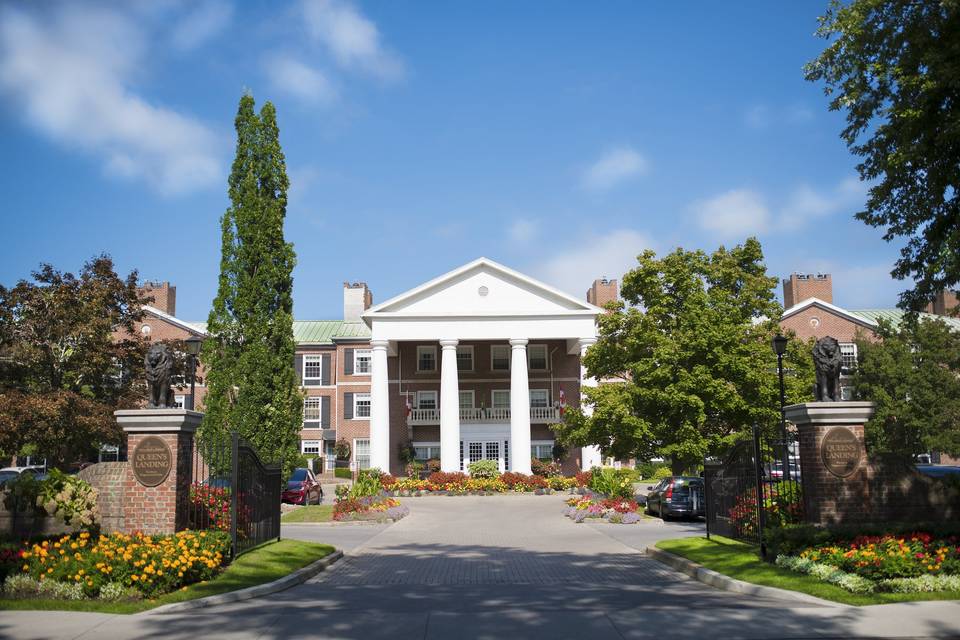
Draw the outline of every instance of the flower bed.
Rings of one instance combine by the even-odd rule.
[[[381,494],[369,496],[353,497],[346,496],[338,499],[334,506],[333,521],[396,521],[409,514],[409,508],[402,504],[394,498]]]
[[[566,501],[567,507],[564,511],[564,515],[570,518],[577,523],[583,522],[587,519],[602,519],[608,522],[618,524],[634,524],[643,519],[638,512],[639,506],[636,501],[620,498],[613,498],[601,499],[595,496],[573,497]]]
[[[567,490],[577,485],[575,479],[560,476],[546,477],[510,472],[503,473],[494,477],[478,478],[459,472],[435,472],[426,479],[408,478],[395,479],[389,476],[382,476],[381,480],[385,489],[394,494],[404,496],[412,496],[436,493],[444,493],[448,495],[488,495],[512,492],[532,492],[538,494],[548,494],[554,491]]]
[[[955,536],[936,538],[927,532],[916,532],[905,535],[858,536],[850,540],[805,549],[795,556],[779,555],[776,561],[778,565],[796,571],[813,575],[857,593],[870,593],[876,591],[901,592],[955,590],[960,588],[960,539]]]
[[[24,545],[19,551],[19,571],[7,577],[4,583],[4,596],[9,598],[44,597],[67,599],[99,598],[113,600],[124,598],[153,597],[211,578],[221,571],[230,546],[229,536],[222,532],[185,531],[170,535],[117,534],[94,536],[86,532]]]

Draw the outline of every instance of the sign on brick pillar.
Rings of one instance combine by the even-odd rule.
[[[123,483],[123,528],[126,533],[137,531],[152,534],[172,533],[187,527],[186,517],[191,482],[195,430],[202,420],[203,413],[182,409],[146,409],[116,411],[114,416],[127,435],[129,461]]]
[[[861,522],[869,519],[870,490],[864,436],[864,425],[873,415],[875,408],[872,402],[816,402],[785,406],[785,418],[797,427],[800,444],[801,475],[806,520],[811,523],[825,525],[848,522]]]

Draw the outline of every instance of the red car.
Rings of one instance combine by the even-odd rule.
[[[323,493],[321,485],[317,480],[312,471],[306,468],[297,468],[293,472],[281,496],[282,501],[300,505],[315,504],[320,504],[323,498]]]

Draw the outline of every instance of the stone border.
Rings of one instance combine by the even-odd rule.
[[[150,615],[186,611],[247,600],[273,594],[303,583],[325,570],[344,556],[342,550],[334,550],[332,553],[308,565],[274,581],[238,590],[182,602],[164,605],[135,615]]]
[[[365,526],[376,525],[390,525],[398,521],[388,519],[383,521],[373,520],[355,520],[341,521],[319,522],[284,522],[281,518],[281,525],[294,527],[298,526],[321,527]]]
[[[848,607],[848,605],[818,598],[801,592],[754,584],[732,578],[675,554],[653,547],[646,547],[646,555],[702,583],[715,588],[736,593],[766,598],[794,600],[829,607]]]

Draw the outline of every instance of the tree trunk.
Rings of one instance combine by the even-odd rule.
[[[671,458],[671,471],[672,475],[678,476],[683,475],[683,473],[687,467],[684,461],[677,458]]]

